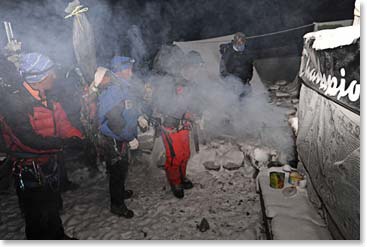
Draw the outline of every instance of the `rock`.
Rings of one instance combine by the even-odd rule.
[[[225,164],[224,163],[223,168],[224,168],[228,170],[236,170],[238,169],[243,165],[241,164],[229,162]]]
[[[296,110],[294,109],[287,111],[286,115],[287,114],[288,115],[292,115],[296,114]]]
[[[221,160],[223,168],[224,168],[228,170],[235,170],[240,168],[243,164],[244,159],[244,155],[243,152],[233,149],[235,150],[231,150],[225,154],[225,156],[221,158]]]
[[[230,151],[232,149],[237,149],[239,148],[232,146],[234,145],[228,144],[223,144],[222,146],[221,144],[219,148],[215,150],[217,155],[220,156],[224,155]]]
[[[216,171],[220,170],[220,163],[219,165],[216,161],[216,152],[217,151],[208,149],[209,150],[205,150],[201,151],[200,156],[200,161],[206,169],[211,170],[216,170]]]
[[[219,142],[215,141],[212,141],[209,145],[210,147],[216,149],[220,147],[220,146]]]
[[[276,82],[276,85],[281,86],[285,86],[288,82],[283,80],[281,81]]]
[[[203,163],[203,166],[208,170],[212,170],[219,171],[221,167],[221,166],[214,161],[207,161]]]
[[[271,86],[270,85],[269,90],[276,91],[274,90],[279,90],[280,86],[278,85],[272,85],[274,86]]]
[[[276,94],[275,94],[277,98],[282,98],[291,96],[287,93],[281,92],[276,92]]]
[[[299,103],[299,99],[293,99],[290,101],[294,104],[298,104]]]
[[[210,227],[208,222],[204,217],[201,221],[201,223],[196,227],[202,232],[204,232],[210,229]]]

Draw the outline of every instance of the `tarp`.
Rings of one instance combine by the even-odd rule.
[[[330,230],[334,236],[341,236],[346,239],[360,239],[360,119],[359,112],[360,108],[359,61],[359,39],[353,43],[332,49],[324,49],[316,51],[312,46],[316,36],[310,34],[305,40],[302,62],[299,76],[303,84],[301,88],[298,116],[299,122],[297,141],[297,148],[299,156],[310,177],[310,180],[330,219]]]

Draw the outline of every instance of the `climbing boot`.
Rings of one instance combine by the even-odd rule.
[[[123,193],[123,197],[124,199],[128,199],[132,197],[133,195],[133,191],[131,190],[125,190]]]
[[[175,197],[176,197],[180,199],[184,197],[184,190],[182,186],[180,185],[171,185],[171,189]]]
[[[132,218],[134,216],[134,212],[133,211],[128,209],[125,204],[121,204],[123,205],[111,205],[111,210],[110,208],[111,213],[112,213],[120,217],[124,217],[128,219]]]
[[[182,180],[182,184],[184,189],[187,190],[192,189],[193,187],[193,183],[186,177],[185,176]]]

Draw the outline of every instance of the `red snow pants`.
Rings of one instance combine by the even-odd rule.
[[[165,147],[166,153],[166,158],[165,167],[166,173],[168,180],[171,185],[178,185],[182,183],[182,178],[186,176],[186,169],[188,161],[190,157],[190,141],[189,130],[181,130],[177,132],[172,132],[172,128],[165,128],[162,132],[162,136]]]

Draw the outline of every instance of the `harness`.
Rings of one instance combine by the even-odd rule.
[[[25,151],[14,151],[10,148],[17,145],[18,141],[14,135],[10,130],[9,126],[4,122],[4,118],[0,115],[0,134],[2,135],[3,131],[8,131],[12,140],[11,147],[4,142],[3,151],[7,154],[7,158],[12,164],[12,175],[18,179],[20,189],[24,190],[27,187],[31,188],[40,187],[46,184],[50,185],[51,188],[55,190],[58,188],[58,180],[56,175],[58,174],[57,155],[55,152],[47,153],[32,153]],[[47,163],[53,166],[51,172],[47,173],[43,172],[41,166]]]
[[[163,126],[167,128],[172,128],[172,130],[167,130],[169,134],[174,133],[176,133],[182,130],[191,130],[191,125],[192,121],[186,118],[184,113],[181,118],[178,118],[171,115],[166,114],[165,117],[165,119],[163,123]]]
[[[13,176],[18,178],[19,182],[19,187],[23,190],[27,187],[32,188],[41,187],[47,184],[55,191],[59,186],[58,174],[59,172],[58,168],[58,164],[56,155],[49,156],[43,155],[47,158],[46,162],[51,165],[51,170],[46,173],[42,169],[42,163],[45,163],[40,161],[41,158],[42,160],[42,156],[32,154],[24,153],[13,153],[9,155],[12,165],[12,172]]]

